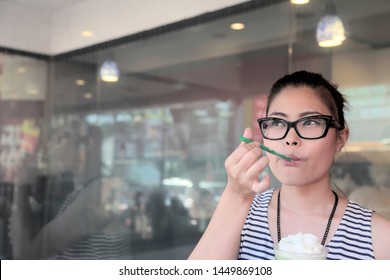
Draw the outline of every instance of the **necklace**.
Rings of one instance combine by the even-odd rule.
[[[337,192],[332,191],[335,197],[335,199],[333,207],[329,217],[325,231],[321,244],[324,245],[326,241],[330,228],[332,222],[338,203],[338,195],[335,193]],[[278,242],[280,242],[281,238],[280,219],[280,196],[281,190],[279,190],[277,200],[277,232]]]

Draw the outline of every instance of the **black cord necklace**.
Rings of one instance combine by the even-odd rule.
[[[323,238],[321,244],[324,245],[326,241],[330,228],[332,222],[338,203],[338,194],[337,196],[336,192],[332,191],[335,197],[335,199],[333,207],[329,217],[328,221]],[[281,190],[279,190],[277,200],[277,232],[278,242],[280,242],[281,238],[280,219],[280,196]]]

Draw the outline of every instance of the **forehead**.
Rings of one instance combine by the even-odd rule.
[[[315,112],[328,115],[331,114],[330,110],[320,97],[319,94],[321,93],[314,89],[307,87],[286,87],[277,94],[270,105],[268,115],[269,115],[275,112],[280,112],[285,114],[288,116],[298,116],[304,112]]]

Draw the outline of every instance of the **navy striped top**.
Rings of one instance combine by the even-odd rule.
[[[333,237],[326,246],[329,251],[327,258],[329,260],[363,260],[375,259],[372,243],[371,232],[371,226],[372,210],[365,209],[356,203],[349,201],[341,221]],[[243,260],[254,259],[270,260],[275,259],[274,250],[274,244],[270,232],[268,224],[268,207],[273,193],[275,189],[271,189],[260,194],[256,195],[253,201],[241,234],[241,239],[240,250],[238,258]]]

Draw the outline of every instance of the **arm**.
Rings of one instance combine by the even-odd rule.
[[[188,259],[237,259],[239,251],[241,230],[242,229],[255,193],[265,191],[269,186],[269,178],[267,175],[260,181],[257,176],[262,172],[268,163],[268,159],[263,156],[258,142],[247,144],[242,142],[236,150],[224,161],[228,176],[227,184],[211,220],[205,232]],[[244,137],[252,138],[252,132],[249,128],[244,131]]]
[[[373,213],[372,222],[372,241],[374,249],[374,254],[376,259],[390,260],[390,221],[377,213]]]

